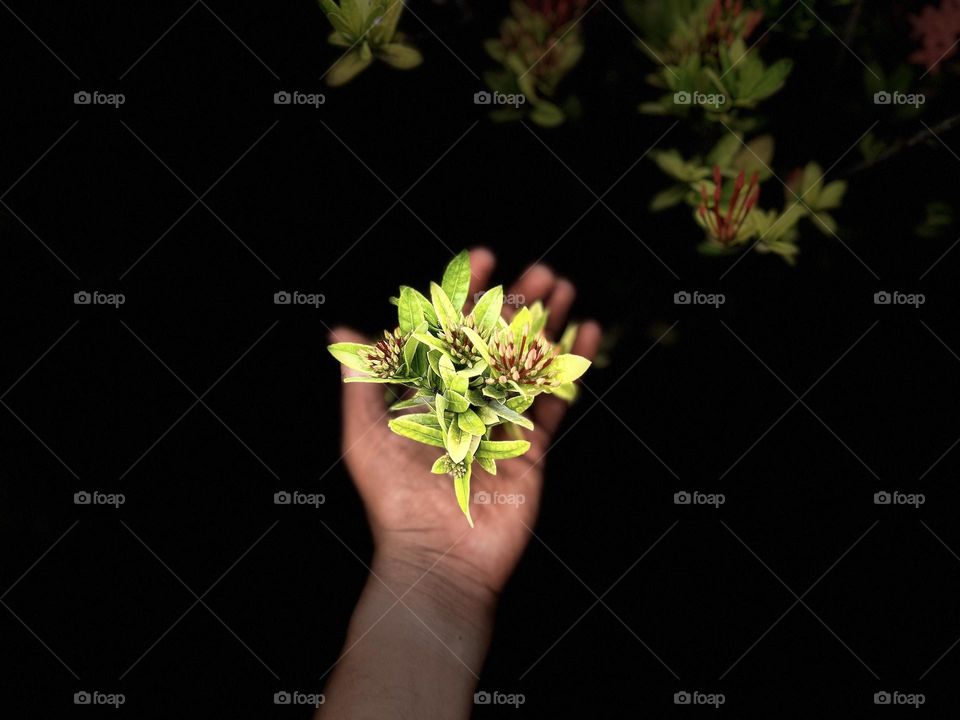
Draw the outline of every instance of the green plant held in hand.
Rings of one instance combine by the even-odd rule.
[[[328,39],[330,43],[336,46],[349,48],[348,52],[336,62],[326,75],[327,83],[332,86],[339,86],[348,82],[365,69],[377,58],[398,69],[411,69],[421,64],[422,56],[418,50],[406,42],[405,36],[396,29],[404,7],[404,0],[340,0],[338,4],[332,0],[319,0],[320,6],[334,28]]]
[[[533,424],[524,414],[540,393],[548,393],[571,402],[577,393],[574,382],[587,370],[591,361],[569,352],[578,329],[572,324],[556,345],[542,335],[548,316],[540,302],[520,309],[509,322],[502,316],[503,288],[498,285],[482,295],[469,313],[464,314],[471,274],[469,252],[463,251],[449,263],[440,284],[430,283],[430,299],[411,287],[401,286],[399,297],[390,299],[398,307],[398,325],[373,344],[335,343],[327,348],[339,362],[360,374],[343,378],[345,382],[385,383],[403,386],[409,396],[391,405],[391,411],[417,410],[390,420],[389,427],[397,435],[444,450],[430,469],[433,473],[451,475],[456,500],[472,528],[473,524],[469,505],[471,476],[474,462],[491,475],[497,472],[496,461],[522,456],[530,446],[519,429],[533,430]],[[494,431],[501,426],[511,439],[493,439]]]

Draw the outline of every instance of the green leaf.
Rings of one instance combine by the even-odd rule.
[[[579,392],[578,388],[574,383],[570,382],[568,383],[564,383],[559,386],[552,389],[551,394],[556,397],[567,402],[573,402],[576,398]]]
[[[817,210],[823,210],[833,209],[840,206],[847,188],[847,181],[837,180],[827,184],[820,192],[817,203]]]
[[[547,128],[559,126],[565,121],[565,116],[562,110],[558,106],[546,101],[542,100],[534,104],[530,114],[530,118],[534,123]]]
[[[425,318],[432,327],[437,327],[439,323],[434,309],[429,299],[425,297],[422,293],[411,287],[401,285],[400,290],[402,295],[404,291],[408,291],[420,304]]]
[[[503,459],[507,459],[517,457],[524,454],[530,448],[530,442],[523,440],[511,440],[509,441],[481,441],[476,454],[476,458]]]
[[[469,507],[470,501],[470,483],[472,471],[472,458],[468,458],[466,465],[466,472],[460,479],[454,478],[455,493],[459,506],[466,518],[471,528],[475,526],[471,516]]]
[[[475,349],[488,366],[492,364],[492,361],[487,344],[478,333],[474,329],[464,326],[460,329],[470,340]]]
[[[437,394],[435,401],[435,410],[439,424],[443,432],[447,433],[447,426],[445,416],[445,412],[447,408],[447,402],[445,397],[441,394]]]
[[[389,427],[394,433],[421,443],[437,447],[444,447],[444,436],[438,428],[433,428],[408,420],[405,416],[389,420]]]
[[[436,428],[440,428],[440,423],[437,416],[433,411],[428,413],[414,413],[403,415],[403,419],[426,427]]]
[[[492,400],[488,403],[488,407],[500,417],[528,430],[533,430],[534,426],[533,422],[498,401]]]
[[[545,326],[548,318],[549,313],[544,308],[542,302],[538,300],[533,305],[529,306],[531,321],[529,331],[530,338],[541,332]]]
[[[381,46],[378,50],[378,54],[382,60],[391,66],[397,69],[404,70],[415,68],[421,64],[423,60],[421,53],[415,48],[408,45],[397,43],[389,43]]]
[[[582,356],[571,354],[562,354],[553,359],[551,366],[554,370],[553,378],[561,383],[572,382],[582,376],[590,366],[591,362]]]
[[[462,412],[457,415],[457,422],[461,430],[472,435],[481,436],[486,432],[486,426],[477,414],[468,408],[466,411]]]
[[[426,332],[420,332],[418,331],[413,333],[412,337],[418,341],[439,352],[441,356],[446,356],[446,345],[437,338]]]
[[[368,383],[391,384],[397,384],[412,383],[416,381],[416,378],[380,378],[365,376],[350,376],[343,379],[343,383]]]
[[[452,329],[459,324],[461,316],[446,293],[443,288],[435,283],[431,283],[430,288],[432,301],[440,326],[445,330]]]
[[[395,411],[417,407],[425,405],[429,406],[431,398],[430,396],[416,396],[416,397],[396,402],[389,407],[389,411]]]
[[[501,422],[500,416],[498,415],[485,404],[480,406],[479,406],[476,412],[485,425],[495,425]]]
[[[456,463],[463,461],[469,450],[471,438],[471,434],[463,432],[457,423],[451,422],[449,425],[446,436],[446,449],[452,461]]]
[[[434,374],[439,378],[441,377],[439,366],[439,359],[444,356],[444,352],[436,349],[432,349],[427,353],[428,362]]]
[[[523,413],[535,402],[533,397],[518,396],[506,400],[504,404],[510,409],[517,413]]]
[[[448,455],[444,454],[436,460],[431,469],[431,473],[436,474],[447,474],[453,471],[453,465]]]
[[[405,288],[401,290],[398,306],[398,316],[399,326],[402,333],[407,334],[412,332],[417,329],[425,320],[424,314],[421,305],[412,288]]]
[[[347,83],[369,66],[372,61],[372,57],[364,58],[360,52],[354,50],[338,59],[327,73],[326,78],[326,83],[332,87],[342,86]]]
[[[364,350],[368,352],[373,352],[372,346],[355,343],[342,342],[332,344],[327,347],[332,356],[342,364],[352,369],[369,373],[369,367],[365,361],[358,356],[358,350]]]
[[[469,409],[470,405],[466,397],[452,390],[448,389],[444,394],[447,405],[447,409],[455,413],[464,412]]]
[[[448,264],[442,278],[441,287],[456,311],[462,308],[467,298],[471,274],[470,257],[468,250],[463,250]]]
[[[510,331],[513,335],[517,356],[521,356],[527,348],[521,347],[521,341],[524,331],[529,329],[532,324],[533,320],[530,310],[525,306],[516,313],[509,326]]]
[[[502,309],[503,297],[503,288],[501,284],[486,291],[483,295],[477,302],[472,313],[477,328],[481,334],[487,334],[496,327],[497,321],[500,317]]]
[[[685,198],[689,190],[688,186],[678,184],[670,187],[656,194],[652,199],[649,205],[649,209],[654,212],[658,212],[676,205],[682,202]]]
[[[495,476],[497,473],[496,462],[492,458],[482,457],[477,457],[476,460],[481,467],[489,474]]]
[[[766,99],[780,90],[783,86],[794,65],[790,59],[781,59],[771,65],[756,82],[746,81],[741,87],[741,94],[744,99],[755,101]]]
[[[485,385],[482,389],[482,393],[484,396],[503,401],[507,394],[501,389],[492,385]]]

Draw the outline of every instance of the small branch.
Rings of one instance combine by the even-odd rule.
[[[947,132],[960,124],[960,113],[942,121],[928,130],[926,128],[907,139],[895,143],[880,153],[870,161],[863,161],[844,174],[844,177],[848,177],[886,162],[907,150],[927,141],[932,135]]]

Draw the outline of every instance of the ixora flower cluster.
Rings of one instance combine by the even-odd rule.
[[[509,323],[502,317],[503,289],[500,285],[482,294],[469,314],[463,315],[471,275],[469,253],[463,250],[446,268],[441,284],[431,283],[429,299],[411,287],[401,286],[399,297],[390,299],[398,308],[398,327],[385,331],[375,344],[337,343],[327,347],[338,362],[363,374],[344,378],[344,382],[392,383],[408,389],[408,397],[391,405],[391,411],[418,409],[390,420],[389,425],[395,434],[444,450],[432,466],[432,472],[452,476],[456,500],[472,528],[469,502],[473,462],[493,476],[497,471],[496,461],[521,456],[531,447],[518,428],[533,430],[534,424],[523,415],[539,393],[549,393],[569,401],[577,394],[573,383],[590,367],[587,359],[569,352],[578,329],[571,325],[557,344],[550,343],[542,333],[548,316],[541,303],[519,309]],[[492,440],[495,428],[502,426],[511,439]]]

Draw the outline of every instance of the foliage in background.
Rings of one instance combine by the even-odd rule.
[[[349,49],[335,64],[326,75],[327,84],[337,87],[348,82],[370,65],[376,57],[396,69],[411,69],[421,64],[422,56],[416,48],[409,44],[405,36],[396,29],[404,7],[404,0],[340,0],[339,5],[333,0],[319,0],[319,4],[334,29],[327,39],[333,45]]]
[[[485,48],[489,56],[500,64],[500,69],[485,73],[485,80],[490,89],[504,95],[522,95],[526,101],[521,106],[497,108],[490,116],[496,121],[515,120],[525,117],[544,127],[553,127],[562,124],[568,115],[578,113],[579,103],[573,95],[560,104],[556,99],[557,86],[579,61],[584,51],[584,40],[579,22],[587,0],[515,0],[511,4],[511,14],[501,22],[499,37],[485,40]]]
[[[679,149],[651,151],[651,158],[676,183],[651,199],[651,210],[660,211],[685,202],[692,210],[693,221],[702,229],[705,238],[698,248],[706,254],[725,254],[742,251],[748,245],[760,252],[775,253],[791,264],[798,255],[799,222],[806,219],[828,236],[836,233],[836,222],[827,211],[840,207],[847,183],[836,181],[823,185],[821,168],[813,161],[791,174],[782,208],[765,207],[761,200],[766,181],[774,176],[772,167],[775,143],[772,134],[754,134],[765,120],[758,112],[760,104],[782,90],[794,64],[787,57],[767,64],[748,40],[764,19],[762,10],[745,8],[740,0],[627,0],[628,13],[644,35],[639,46],[659,67],[647,76],[648,83],[662,93],[657,100],[641,104],[640,112],[687,119],[699,142],[707,151],[682,153]]]
[[[941,63],[955,55],[960,34],[960,0],[942,0],[939,7],[928,5],[924,7],[919,15],[909,17],[913,28],[912,35],[922,45],[910,57],[911,61],[924,67],[935,73],[939,72]]]
[[[335,343],[327,348],[338,361],[361,374],[344,378],[344,382],[390,383],[410,389],[411,396],[393,404],[390,410],[417,410],[389,421],[392,432],[417,442],[443,449],[430,471],[451,476],[457,502],[470,525],[470,483],[474,461],[491,476],[497,473],[496,461],[522,456],[531,444],[522,438],[519,428],[534,430],[533,423],[523,415],[540,393],[549,393],[569,401],[576,396],[575,382],[590,366],[588,359],[569,353],[576,335],[576,326],[570,326],[555,346],[542,335],[548,316],[541,303],[521,308],[509,323],[502,317],[503,287],[494,287],[480,297],[470,313],[463,314],[471,275],[469,253],[464,250],[447,265],[441,284],[431,283],[429,299],[411,287],[401,286],[399,298],[391,299],[398,308],[398,327],[386,331],[376,344]],[[493,432],[502,426],[514,439],[493,440]]]

